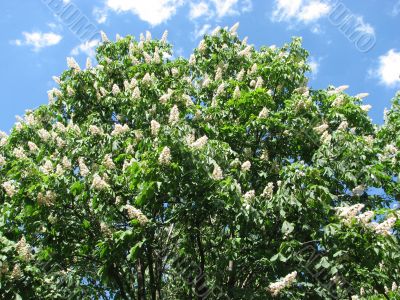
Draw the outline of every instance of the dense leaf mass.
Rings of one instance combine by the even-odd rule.
[[[400,278],[399,213],[397,209],[400,137],[400,95],[395,98],[382,126],[375,126],[368,116],[368,106],[362,104],[363,93],[353,97],[344,93],[346,86],[315,90],[307,88],[307,53],[297,38],[282,47],[263,47],[259,50],[239,39],[234,26],[231,30],[219,29],[204,38],[189,60],[171,56],[173,47],[166,42],[166,35],[160,40],[153,40],[149,33],[137,42],[131,35],[111,43],[103,33],[104,42],[97,49],[97,65],[88,64],[83,71],[72,57],[68,59],[68,70],[55,80],[60,87],[49,91],[49,104],[27,112],[8,135],[0,132],[0,293],[2,299],[172,299],[354,299],[362,298],[375,299],[400,297],[397,287]]]

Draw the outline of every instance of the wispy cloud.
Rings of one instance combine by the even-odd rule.
[[[211,27],[211,25],[209,24],[204,24],[203,26],[199,28],[197,27],[195,30],[194,35],[195,39],[199,38],[203,36],[210,31]]]
[[[99,45],[100,41],[96,39],[97,40],[93,40],[85,42],[79,45],[72,49],[71,54],[72,55],[77,56],[81,54],[84,54],[89,57],[94,57],[96,53],[95,50],[98,45]]]
[[[43,48],[52,46],[56,45],[62,40],[62,36],[58,34],[52,32],[44,33],[37,31],[33,31],[35,32],[24,32],[21,34],[25,37],[22,39],[17,39],[11,42],[13,44],[17,46],[31,46],[34,51],[39,51]]]
[[[118,13],[126,12],[130,12],[138,16],[142,20],[148,22],[151,26],[156,26],[163,23],[172,17],[176,12],[179,7],[184,4],[184,0],[148,0],[142,1],[120,0],[106,0],[106,7]]]
[[[203,16],[210,16],[212,13],[210,6],[206,2],[202,1],[201,2],[195,3],[191,3],[190,5],[190,9],[189,18],[192,20],[196,19]]]
[[[396,87],[400,86],[400,53],[394,49],[390,49],[387,53],[379,57],[379,65],[377,69],[370,71],[370,74],[378,78],[383,85],[390,87]]]
[[[295,21],[299,22],[308,23],[316,21],[325,16],[330,12],[331,6],[329,2],[320,0],[275,0],[275,6],[274,10],[272,14],[272,21],[279,22],[283,21],[290,22]]]

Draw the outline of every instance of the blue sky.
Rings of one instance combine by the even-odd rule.
[[[47,92],[55,85],[51,78],[66,69],[66,57],[73,56],[82,64],[93,52],[99,35],[88,40],[89,34],[84,35],[76,29],[83,25],[95,32],[102,30],[112,39],[117,33],[124,35],[131,34],[137,36],[148,29],[156,37],[160,37],[165,30],[169,30],[169,41],[174,45],[175,55],[188,57],[193,48],[197,46],[203,34],[211,31],[217,26],[230,26],[240,21],[239,36],[249,36],[249,42],[257,47],[265,45],[281,45],[295,36],[303,37],[304,46],[310,53],[310,62],[314,71],[310,76],[310,86],[315,89],[324,88],[331,84],[337,86],[346,84],[350,85],[348,93],[354,95],[365,91],[371,95],[363,101],[373,106],[369,114],[376,123],[382,123],[384,107],[390,107],[390,100],[400,88],[400,0],[360,0],[356,1],[314,0],[198,0],[54,0],[17,0],[0,2],[0,66],[0,85],[1,91],[0,130],[7,131],[14,125],[16,115],[23,115],[25,110],[47,103]]]

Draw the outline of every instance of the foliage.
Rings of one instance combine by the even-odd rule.
[[[204,38],[189,60],[171,57],[172,48],[165,39],[152,40],[149,33],[138,42],[131,35],[111,43],[104,34],[104,40],[97,50],[98,65],[81,70],[73,59],[68,59],[69,69],[55,79],[60,88],[49,91],[49,104],[28,112],[7,137],[3,132],[0,137],[0,292],[2,298],[43,299],[261,299],[345,299],[360,297],[375,299],[400,297],[396,285],[399,281],[400,249],[398,240],[399,214],[394,205],[399,194],[397,149],[400,145],[399,95],[395,99],[383,127],[375,126],[367,115],[368,106],[361,105],[364,95],[350,96],[344,93],[346,86],[315,90],[307,88],[307,54],[297,37],[281,48],[264,47],[259,50],[238,39],[235,25],[231,30],[219,29]]]

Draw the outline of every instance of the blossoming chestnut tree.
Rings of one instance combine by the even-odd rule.
[[[8,134],[0,133],[0,294],[2,299],[198,299],[388,299],[400,296],[397,286],[400,280],[399,213],[396,206],[399,195],[400,96],[396,97],[383,125],[375,126],[367,114],[369,106],[362,105],[363,94],[352,96],[345,93],[346,86],[315,90],[307,86],[307,54],[298,38],[280,48],[264,46],[258,50],[238,38],[235,26],[230,29],[217,29],[202,40],[189,59],[173,58],[166,34],[159,40],[152,39],[149,33],[138,41],[131,35],[112,43],[103,33],[103,41],[97,50],[97,63],[93,67],[89,59],[84,70],[70,57],[67,71],[54,79],[59,87],[49,91],[49,104],[27,112]]]

